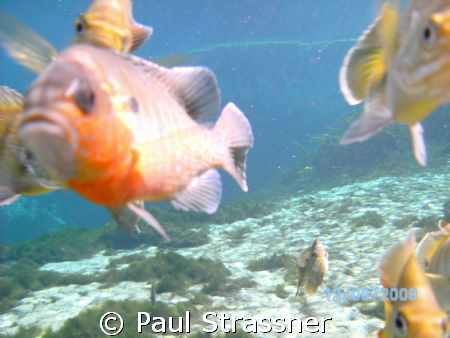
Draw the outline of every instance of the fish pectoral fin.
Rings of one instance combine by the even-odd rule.
[[[21,195],[17,194],[8,187],[4,186],[0,186],[0,206],[4,206],[9,205],[15,202]]]
[[[171,200],[171,204],[177,209],[180,209],[186,211],[201,211],[210,214],[214,213],[218,208],[221,198],[222,185],[221,182],[220,175],[216,169],[210,169],[199,176],[192,179],[185,189],[176,194]]]
[[[222,134],[223,137],[229,150],[228,155],[224,160],[224,168],[238,183],[243,191],[248,191],[248,188],[246,180],[246,162],[248,150],[253,147],[254,139],[251,126],[248,120],[239,108],[235,104],[230,102],[224,108],[214,128],[215,132]]]
[[[140,47],[146,40],[150,38],[153,32],[153,28],[140,24],[137,23],[133,21],[131,26],[132,44],[130,48],[130,52],[134,51]]]
[[[372,94],[368,98],[365,104],[363,113],[346,131],[340,141],[342,145],[365,141],[374,135],[379,132],[393,121],[393,115],[387,106],[386,100],[385,89],[384,91],[385,83]]]
[[[6,86],[0,86],[0,114],[4,112],[9,112],[18,113],[22,111],[24,106],[24,99],[22,95],[13,89]],[[0,122],[4,120],[0,115]]]
[[[140,206],[133,202],[127,203],[127,207],[138,216],[154,229],[163,237],[167,240],[171,240],[167,234],[160,224],[153,215],[151,215],[143,206]]]
[[[198,122],[206,122],[207,119],[212,119],[216,117],[220,108],[220,95],[217,82],[215,76],[212,71],[204,67],[174,67],[159,74],[160,78],[169,86],[185,109],[189,116],[194,120]]]
[[[135,231],[140,233],[140,230],[138,224],[141,217],[126,206],[124,207],[107,207],[107,209],[116,223],[122,231],[129,235]],[[139,207],[143,209],[143,201],[134,201],[133,203]]]
[[[386,72],[386,65],[382,48],[382,42],[379,36],[379,28],[381,24],[381,15],[375,19],[373,24],[363,33],[354,47],[349,50],[345,57],[340,70],[339,79],[340,89],[346,101],[351,105],[356,105],[366,98],[369,92],[369,85],[380,80]]]
[[[339,78],[340,88],[344,97],[349,104],[354,105],[359,103],[371,94],[371,88],[377,87],[385,78],[389,65],[397,46],[397,36],[399,17],[399,12],[395,5],[385,3],[383,6],[381,13],[375,20],[371,26],[364,32],[358,40],[356,46],[350,49],[345,57],[340,70]]]
[[[17,62],[23,66],[36,73],[41,72],[57,55],[57,51],[49,42],[32,30],[13,18],[3,13],[0,13],[0,43],[6,50],[9,55]]]
[[[423,128],[421,124],[417,123],[409,127],[412,140],[413,148],[413,152],[417,162],[423,167],[425,167],[427,162],[427,158],[425,142],[423,135]]]

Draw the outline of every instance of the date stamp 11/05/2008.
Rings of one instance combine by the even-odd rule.
[[[327,300],[344,304],[350,302],[354,302],[365,301],[363,302],[384,301],[388,300],[392,302],[401,301],[412,301],[417,300],[418,294],[416,288],[380,288],[382,287],[374,288],[348,287],[344,288],[330,288],[326,287],[323,292],[323,294]]]

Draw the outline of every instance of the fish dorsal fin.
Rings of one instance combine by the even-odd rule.
[[[209,169],[201,175],[192,179],[186,188],[175,195],[171,202],[171,203],[176,209],[180,209],[186,211],[202,211],[211,214],[215,212],[219,205],[221,197],[221,187],[222,189],[220,175],[216,169]]]
[[[340,72],[339,79],[341,92],[348,103],[354,105],[359,103],[368,96],[372,88],[377,86],[385,78],[388,67],[389,61],[394,50],[398,25],[398,12],[391,4],[384,4],[380,16],[376,18],[374,22],[362,35],[358,40],[356,46],[350,49],[345,57]]]
[[[185,109],[188,115],[194,120],[198,122],[203,122],[208,119],[216,117],[219,112],[220,104],[220,95],[216,79],[212,71],[204,67],[176,67],[169,69],[161,67],[160,68],[166,70],[161,74],[161,78],[168,86],[169,90],[171,90]]]
[[[0,86],[0,114],[4,112],[8,112],[17,113],[22,112],[24,104],[24,99],[22,95],[13,89],[6,86]],[[0,119],[2,119],[1,114]]]
[[[134,51],[140,47],[146,40],[150,38],[153,33],[153,29],[150,27],[140,24],[136,23],[133,19],[130,27],[131,31],[132,43],[131,42],[130,52]]]
[[[396,244],[387,250],[381,258],[379,264],[380,279],[383,287],[388,288],[397,287],[404,269],[409,259],[414,256],[415,246],[415,241],[414,230],[411,230],[408,239],[402,242]]]
[[[12,17],[0,12],[0,43],[6,50],[10,57],[23,66],[36,73],[42,72],[51,61],[55,59],[57,55],[57,51],[49,42],[32,30]]]

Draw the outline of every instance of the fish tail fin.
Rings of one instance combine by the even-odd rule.
[[[248,120],[238,107],[233,103],[228,103],[223,110],[214,128],[214,130],[222,134],[226,141],[230,156],[226,160],[225,158],[224,168],[239,184],[243,191],[247,191],[248,189],[246,179],[246,162],[248,150],[253,146],[254,139],[251,126]]]
[[[291,258],[291,262],[292,262],[296,269],[297,275],[297,288],[295,296],[299,296],[300,292],[300,287],[302,286],[303,282],[303,278],[302,269],[298,262],[293,258]]]

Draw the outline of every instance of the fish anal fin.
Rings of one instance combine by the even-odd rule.
[[[413,124],[415,125],[410,126],[410,132],[412,140],[413,147],[413,151],[416,161],[423,167],[425,167],[427,163],[427,158],[425,142],[423,135],[423,128],[421,124],[419,123]]]
[[[215,131],[222,134],[228,147],[230,156],[225,161],[224,169],[234,177],[244,192],[248,190],[246,179],[246,162],[248,150],[253,147],[254,139],[250,123],[246,117],[234,103],[228,103],[224,108],[214,128]]]
[[[131,52],[137,49],[148,39],[149,39],[153,32],[153,28],[140,24],[139,24],[133,21],[131,25],[131,29],[132,43],[130,48],[130,52]]]
[[[379,88],[368,97],[364,107],[364,112],[346,131],[340,141],[340,144],[348,144],[365,141],[382,130],[393,121],[393,116],[387,105],[385,91],[385,82],[381,83]]]
[[[192,179],[188,186],[183,190],[178,193],[171,199],[171,203],[176,209],[180,209],[186,211],[202,211],[210,214],[216,211],[220,203],[222,187],[220,175],[216,169],[209,169],[201,175]]]

